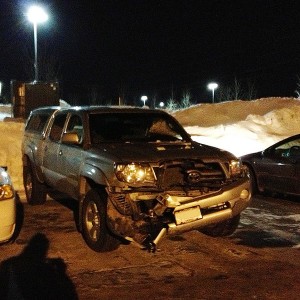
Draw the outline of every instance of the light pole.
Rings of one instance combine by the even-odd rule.
[[[34,48],[35,58],[34,62],[35,76],[35,82],[39,81],[38,80],[38,67],[37,48],[37,25],[38,23],[42,23],[48,20],[48,16],[44,10],[41,7],[37,6],[31,6],[28,11],[27,15],[30,22],[33,23],[34,33]]]
[[[142,106],[145,106],[145,102],[149,99],[148,98],[147,96],[142,96],[141,99],[143,101],[144,105]]]
[[[219,88],[218,87],[218,84],[216,83],[209,83],[207,87],[208,87],[209,90],[212,90],[212,103],[214,103],[214,93],[215,89]]]

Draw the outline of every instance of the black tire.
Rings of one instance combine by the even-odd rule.
[[[23,166],[23,181],[26,195],[27,201],[30,205],[39,205],[45,203],[47,195],[46,188],[43,184],[39,182],[37,178],[33,168],[29,160],[28,159],[27,164],[28,165]]]
[[[230,219],[223,222],[212,225],[204,228],[200,230],[198,230],[207,235],[215,237],[220,236],[227,236],[233,234],[236,229],[237,229],[240,219],[240,214]]]
[[[82,216],[82,235],[87,245],[93,250],[97,252],[104,252],[111,251],[115,249],[119,246],[120,242],[117,238],[110,233],[107,227],[107,221],[106,223],[107,215],[107,200],[103,192],[103,194],[95,190],[90,190],[87,194],[83,202],[82,211],[81,218]]]

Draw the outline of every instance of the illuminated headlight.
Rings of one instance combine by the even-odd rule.
[[[242,172],[242,162],[239,160],[231,160],[230,162],[229,169],[230,167],[230,172],[231,176],[237,176],[241,174]]]
[[[115,172],[116,176],[120,181],[132,184],[141,183],[152,183],[155,181],[155,177],[152,168],[148,165],[141,164],[137,163],[131,163],[129,164],[116,164],[115,167]]]
[[[0,200],[3,200],[8,199],[13,197],[14,193],[13,187],[12,186],[8,184],[5,184],[0,186]]]

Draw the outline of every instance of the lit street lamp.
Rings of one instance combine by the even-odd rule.
[[[165,104],[163,103],[165,102],[160,102],[159,105],[162,109],[163,108]]]
[[[35,59],[34,63],[35,73],[35,82],[39,81],[38,80],[38,68],[37,49],[37,25],[38,23],[42,23],[48,20],[48,16],[44,10],[40,7],[36,6],[31,6],[33,7],[30,7],[27,14],[28,19],[32,24],[33,22],[34,34],[34,47]]]
[[[142,106],[145,106],[145,102],[149,99],[148,98],[147,96],[142,96],[141,99],[143,101],[144,105]]]
[[[214,93],[215,89],[219,88],[218,87],[218,84],[216,83],[209,83],[207,87],[208,87],[209,90],[212,90],[212,103],[214,103]]]

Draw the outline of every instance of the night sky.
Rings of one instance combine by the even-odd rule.
[[[32,65],[33,55],[33,27],[27,20],[25,14],[30,4],[41,3],[50,16],[48,22],[38,26],[38,48],[41,59],[51,61],[56,71],[56,76],[60,83],[62,98],[71,101],[72,97],[84,102],[92,93],[96,94],[100,104],[107,100],[114,103],[120,94],[124,95],[125,103],[136,103],[144,93],[150,98],[166,101],[173,94],[174,98],[179,99],[184,91],[189,91],[194,103],[207,102],[211,100],[211,93],[206,87],[208,82],[217,81],[220,87],[233,85],[235,79],[245,87],[249,83],[254,84],[257,98],[272,96],[296,96],[295,92],[300,74],[300,0],[197,0],[160,0],[115,0],[99,1],[60,0],[54,1],[0,0],[0,80],[7,86],[11,79],[32,81],[34,76]]]

